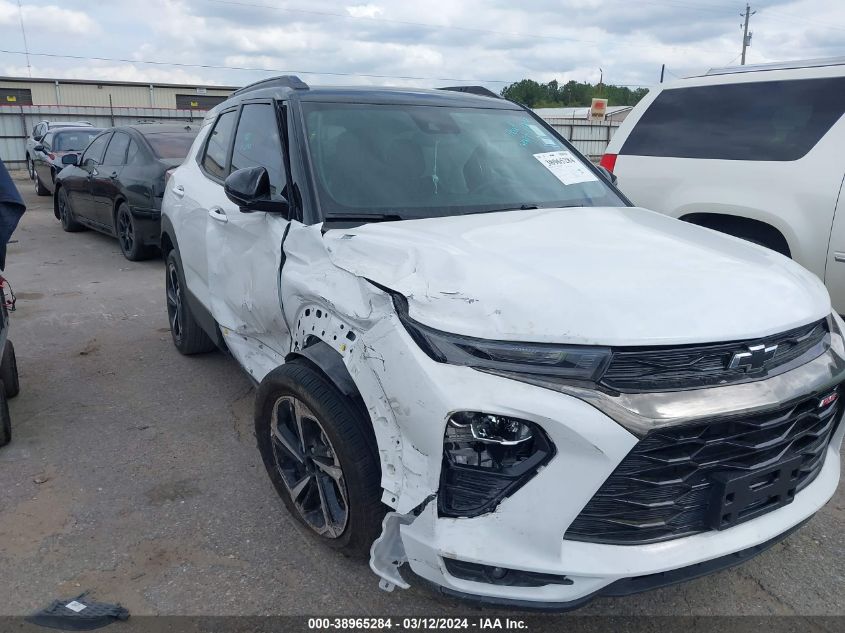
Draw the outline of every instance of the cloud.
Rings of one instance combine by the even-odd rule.
[[[28,3],[21,6],[20,12],[17,4],[6,0],[0,0],[0,27],[20,27],[20,16],[22,12],[25,28],[29,31],[46,31],[52,33],[62,33],[91,35],[99,31],[97,22],[85,12],[81,11],[65,9],[55,5],[35,5]]]
[[[466,80],[500,90],[506,83],[523,79],[597,81],[601,66],[607,83],[655,85],[662,63],[674,75],[700,74],[710,68],[735,63],[741,48],[740,7],[729,0],[534,0],[530,3],[515,3],[511,0],[429,0],[425,3],[386,2],[351,4],[337,0],[326,0],[314,8],[303,1],[284,6],[277,0],[117,0],[89,5],[74,2],[74,10],[30,0],[23,7],[37,17],[38,28],[27,24],[31,52],[69,52],[76,55],[171,62],[207,67],[169,66],[115,62],[92,63],[32,56],[33,75],[104,78],[101,73],[114,73],[121,79],[181,82],[187,76],[229,85],[245,84],[279,71],[298,71],[309,83],[399,84],[425,87]],[[845,4],[839,0],[770,0],[752,17],[753,44],[748,54],[750,63],[845,54]],[[16,3],[0,0],[0,40],[6,49],[21,50]],[[54,34],[58,29],[79,34],[81,29],[100,30],[102,37],[77,37],[59,47]],[[0,67],[23,67],[22,56],[0,53]],[[63,11],[61,19],[49,11]],[[229,65],[240,69],[210,68]]]
[[[384,9],[378,5],[370,4],[365,5],[347,6],[346,9],[350,16],[357,18],[365,17],[370,18],[374,18],[384,13]]]

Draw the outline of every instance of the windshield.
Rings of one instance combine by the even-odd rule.
[[[158,133],[145,135],[145,138],[152,148],[157,158],[165,159],[184,159],[187,155],[198,132],[181,132],[179,133]]]
[[[83,151],[88,145],[102,130],[91,128],[93,129],[83,131],[63,132],[56,133],[53,143],[53,151]]]
[[[525,111],[517,110],[400,105],[346,104],[305,102],[303,106],[314,174],[323,214],[328,217],[386,215],[408,219],[447,216],[507,209],[577,206],[624,206],[624,201],[589,168],[583,158],[559,141]]]

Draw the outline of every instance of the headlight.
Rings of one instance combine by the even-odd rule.
[[[553,455],[555,449],[541,428],[532,422],[511,417],[477,412],[463,411],[452,414],[446,426],[440,488],[438,499],[440,516],[471,517],[493,510],[500,501],[514,492],[530,479]]]
[[[490,370],[519,373],[538,374],[573,380],[596,382],[606,368],[611,358],[611,349],[603,347],[576,346],[498,341],[468,337],[440,331],[417,322],[408,315],[407,299],[398,293],[391,293],[400,320],[413,339],[428,356],[438,362]]]

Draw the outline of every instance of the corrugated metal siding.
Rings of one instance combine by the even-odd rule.
[[[142,84],[134,85],[111,84],[107,82],[65,83],[59,81],[57,99],[57,87],[55,82],[29,81],[23,79],[19,81],[0,81],[0,87],[31,90],[33,104],[38,105],[101,106],[109,106],[109,95],[111,95],[113,107],[144,107],[177,108],[176,94],[203,94],[213,96],[227,96],[231,94],[232,89],[218,89],[210,87],[175,86],[160,86],[153,84],[152,93],[149,85]]]
[[[10,169],[22,169],[25,165],[25,141],[35,124],[43,120],[85,120],[98,127],[110,127],[114,125],[126,125],[146,121],[191,121],[197,124],[202,122],[205,112],[196,110],[133,107],[129,108],[89,107],[51,106],[0,106],[0,157]]]
[[[614,134],[621,122],[617,121],[604,121],[596,122],[568,118],[552,117],[544,117],[544,120],[548,123],[565,138],[571,142],[584,155],[594,162],[598,162],[605,151]]]

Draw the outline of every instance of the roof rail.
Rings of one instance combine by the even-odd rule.
[[[264,88],[281,87],[289,88],[295,90],[308,90],[310,87],[297,76],[293,75],[284,75],[258,81],[243,87],[233,92],[233,96]]]
[[[779,62],[720,68],[711,68],[704,74],[707,76],[751,72],[773,70],[784,70],[806,68],[845,65],[845,57],[834,57],[832,58],[825,58],[793,61],[789,62]]]
[[[501,99],[502,97],[485,87],[481,86],[454,86],[452,87],[442,87],[438,89],[441,90],[469,93],[476,95]]]

